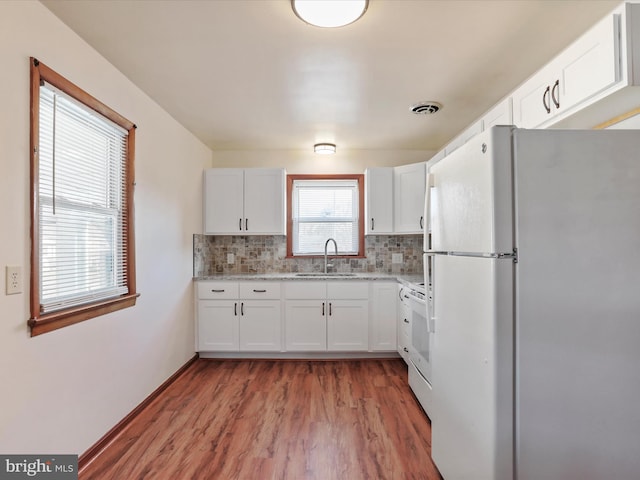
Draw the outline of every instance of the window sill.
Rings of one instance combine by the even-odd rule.
[[[78,307],[44,315],[36,319],[31,319],[27,322],[31,330],[31,337],[53,331],[65,327],[99,316],[126,308],[134,306],[137,298],[140,294],[135,293],[116,298]]]
[[[327,257],[330,259],[338,258],[341,259],[363,259],[367,257],[364,255],[336,255],[329,253]],[[324,255],[288,255],[284,258],[293,259],[304,259],[311,258],[311,259],[315,258],[324,259]]]

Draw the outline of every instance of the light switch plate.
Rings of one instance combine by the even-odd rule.
[[[393,253],[392,256],[392,263],[395,264],[402,264],[403,262],[403,254],[401,253]]]
[[[22,293],[22,271],[21,267],[17,266],[6,266],[6,294],[8,295]]]
[[[227,256],[227,263],[230,264],[234,264],[235,262],[235,255],[232,253],[228,253]]]

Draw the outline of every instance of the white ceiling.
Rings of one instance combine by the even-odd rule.
[[[440,0],[371,0],[365,16],[352,25],[336,29],[323,29],[304,24],[292,11],[289,0],[41,0],[45,5],[188,129],[214,150],[310,149],[314,142],[329,141],[344,149],[437,150],[613,8],[618,0]],[[410,105],[421,100],[437,100],[445,106],[437,115],[414,115],[409,112]]]

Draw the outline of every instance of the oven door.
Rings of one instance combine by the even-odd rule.
[[[409,301],[411,308],[411,339],[412,347],[410,351],[410,359],[422,376],[430,383],[431,379],[432,338],[429,326],[426,302],[422,299],[410,295]]]

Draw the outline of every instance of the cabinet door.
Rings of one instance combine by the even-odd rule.
[[[492,127],[498,125],[513,125],[512,104],[512,100],[510,96],[494,107],[482,117],[483,130],[488,130]]]
[[[244,217],[243,212],[243,169],[207,169],[204,174],[204,228],[205,234],[241,234],[244,227],[242,223]]]
[[[364,300],[329,300],[327,312],[327,346],[329,351],[367,351],[369,346],[368,335],[369,330],[368,309],[368,301]]]
[[[279,300],[266,300],[264,301],[254,300],[240,302],[239,333],[239,343],[240,351],[280,351],[282,346],[281,331],[281,306]]]
[[[327,347],[326,312],[327,306],[325,300],[287,300],[285,308],[285,346],[287,351],[326,351]]]
[[[199,300],[198,305],[198,351],[238,351],[239,345],[238,302],[227,300]]]
[[[246,169],[244,180],[244,234],[262,234],[285,235],[285,173],[284,169]]]
[[[398,167],[394,167],[394,228],[396,233],[422,233],[423,221],[424,198],[426,185],[425,163],[417,163]]]
[[[620,19],[619,15],[610,15],[598,23],[582,37],[561,54],[558,77],[562,95],[560,109],[567,109],[576,105],[619,81],[620,77],[619,28]]]
[[[482,121],[477,121],[466,129],[445,147],[445,155],[449,155],[458,148],[463,145],[472,138],[476,135],[482,132]]]
[[[512,97],[513,105],[513,123],[520,128],[533,128],[537,127],[550,118],[555,106],[551,99],[552,80],[555,76],[554,74],[557,70],[556,63],[551,63],[546,67],[532,77],[514,92]]]
[[[393,233],[393,167],[380,167],[378,168],[368,168],[365,172],[365,200],[366,204],[365,221],[365,234],[389,234]]]
[[[396,351],[397,345],[397,305],[398,295],[397,283],[390,283],[374,281],[371,285],[372,292],[371,297],[371,313],[370,350],[375,351]]]

